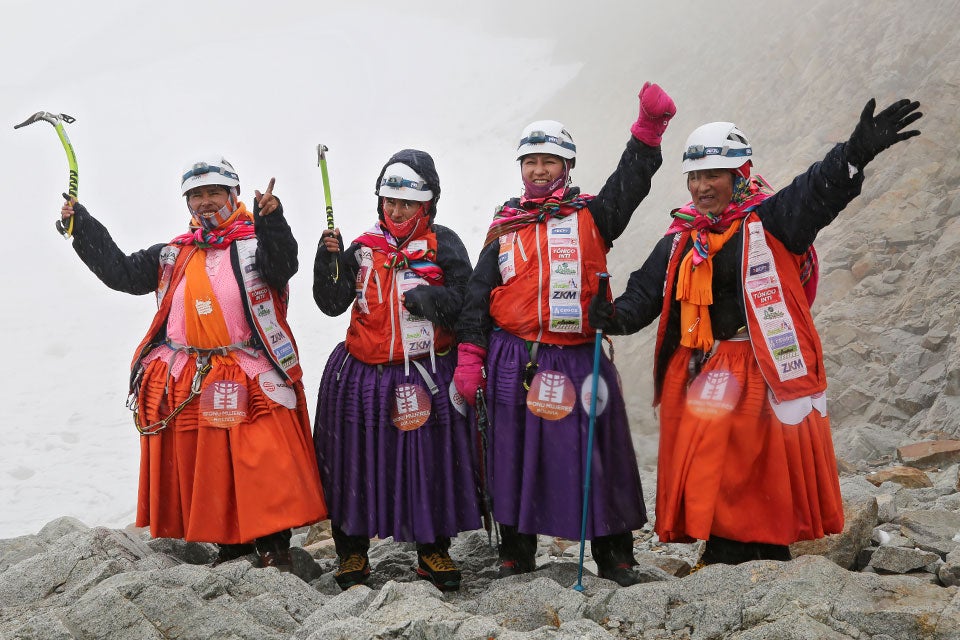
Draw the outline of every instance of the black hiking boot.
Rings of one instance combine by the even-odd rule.
[[[613,581],[622,587],[626,587],[641,583],[642,579],[636,570],[628,563],[620,563],[610,568],[602,569],[598,569],[598,577]]]

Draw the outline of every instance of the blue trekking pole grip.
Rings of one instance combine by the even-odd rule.
[[[577,583],[573,588],[580,592],[585,591],[582,582],[586,535],[586,530],[591,482],[591,472],[598,389],[603,330],[598,328],[595,332],[595,340],[589,416],[588,438],[583,496],[579,558]],[[597,295],[606,298],[610,274],[606,272],[597,273],[599,279]]]

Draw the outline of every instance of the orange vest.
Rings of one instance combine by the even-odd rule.
[[[256,239],[235,240],[228,249],[235,274],[239,269],[246,274],[243,278],[237,278],[245,305],[245,315],[254,333],[259,339],[259,351],[265,354],[279,374],[288,382],[297,382],[302,378],[302,373],[293,336],[286,319],[287,306],[283,296],[266,285],[253,264],[240,267],[239,251],[244,251],[251,256],[255,250]],[[138,346],[134,356],[131,369],[131,392],[136,391],[136,380],[139,374],[141,360],[158,344],[158,339],[162,336],[172,303],[173,293],[183,276],[186,264],[194,252],[193,246],[167,245],[160,253],[157,295],[158,309],[146,334]],[[274,319],[277,326],[269,326]]]
[[[490,292],[490,315],[495,325],[524,340],[560,345],[572,345],[588,343],[594,340],[595,332],[588,322],[587,307],[598,289],[597,273],[607,271],[606,255],[609,250],[587,207],[562,219],[549,219],[545,222],[529,224],[517,230],[500,236],[499,264],[502,283]]]
[[[792,253],[778,240],[763,229],[762,223],[755,212],[751,212],[742,223],[743,253],[741,276],[748,332],[755,356],[768,386],[778,402],[809,396],[826,390],[827,383],[821,343],[810,311],[808,299],[801,281],[800,272],[804,257]],[[689,230],[675,235],[667,272],[663,303],[655,349],[655,362],[660,362],[660,354],[675,292],[677,270],[689,238]],[[654,403],[659,404],[660,387],[658,383]]]
[[[432,346],[427,335],[421,335],[419,340],[404,329],[403,317],[410,315],[403,306],[399,296],[408,287],[427,283],[410,269],[397,269],[386,266],[388,257],[383,251],[363,244],[355,253],[360,265],[357,274],[357,297],[353,305],[345,343],[347,351],[359,360],[367,364],[396,364],[404,362],[404,342],[414,349],[412,359],[428,353],[430,348],[437,353],[443,353],[450,349],[454,342],[454,334],[450,329],[434,324]],[[428,249],[436,251],[437,243],[435,232],[431,231],[416,239],[426,240]]]

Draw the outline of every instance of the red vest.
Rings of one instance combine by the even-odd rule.
[[[827,385],[822,349],[800,276],[800,268],[805,258],[789,252],[781,242],[765,231],[757,214],[752,211],[742,223],[743,255],[741,275],[748,331],[754,353],[767,384],[778,402],[812,395],[824,391]],[[675,236],[667,271],[663,304],[656,341],[655,362],[660,362],[660,352],[666,332],[670,307],[674,300],[677,271],[689,239],[689,230]],[[661,385],[657,384],[654,403],[659,404]]]
[[[375,247],[363,246],[355,252],[360,265],[357,275],[357,298],[353,305],[350,324],[348,328],[345,345],[349,353],[366,364],[396,364],[404,362],[404,337],[401,324],[401,314],[404,310],[400,298],[400,286],[406,278],[416,282],[418,277],[409,269],[397,269],[385,266],[389,256]],[[454,342],[454,334],[450,329],[433,324],[433,351],[442,353],[450,349]],[[417,238],[427,241],[427,247],[435,252],[437,247],[436,233],[431,231]]]
[[[597,273],[607,271],[606,255],[609,250],[588,209],[584,208],[568,217],[571,223],[551,222],[532,223],[501,236],[499,261],[502,284],[492,290],[490,296],[490,314],[495,325],[524,340],[560,345],[574,345],[594,341],[595,331],[588,323],[587,308],[598,287]]]

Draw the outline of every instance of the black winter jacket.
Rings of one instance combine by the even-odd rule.
[[[420,285],[406,292],[404,296],[406,310],[425,318],[436,325],[453,329],[460,312],[467,282],[472,270],[468,254],[459,236],[449,228],[436,224],[432,224],[437,240],[437,251],[436,262],[444,274],[444,286]],[[340,315],[351,306],[356,296],[356,280],[359,264],[355,255],[361,245],[354,243],[345,251],[334,254],[328,252],[321,240],[315,257],[313,293],[315,302],[322,312],[331,317]],[[338,262],[338,279],[334,281],[330,271],[331,259]]]
[[[820,161],[815,163],[789,185],[761,203],[756,211],[766,231],[783,243],[790,252],[801,255],[812,245],[819,231],[831,223],[842,210],[860,193],[863,180],[862,171],[850,176],[844,144],[838,144]],[[642,266],[631,274],[625,292],[615,300],[615,315],[605,332],[615,335],[635,333],[652,322],[662,313],[664,286],[673,238],[672,233],[660,240]],[[731,338],[747,323],[741,276],[744,231],[742,226],[713,257],[713,303],[710,307],[710,316],[714,337],[719,340]],[[679,345],[680,305],[675,299],[670,306],[668,325],[655,370],[663,372],[665,363]],[[687,247],[678,247],[678,252],[691,249],[689,242]]]
[[[84,263],[102,282],[112,289],[136,295],[143,295],[156,291],[159,281],[159,255],[166,243],[157,244],[127,256],[120,250],[105,227],[90,214],[83,205],[76,203],[74,207],[74,221],[73,248]],[[271,287],[282,293],[290,279],[298,270],[297,243],[284,217],[281,204],[271,215],[265,217],[259,216],[259,207],[255,207],[253,215],[258,246],[256,254],[256,262],[262,276]]]

